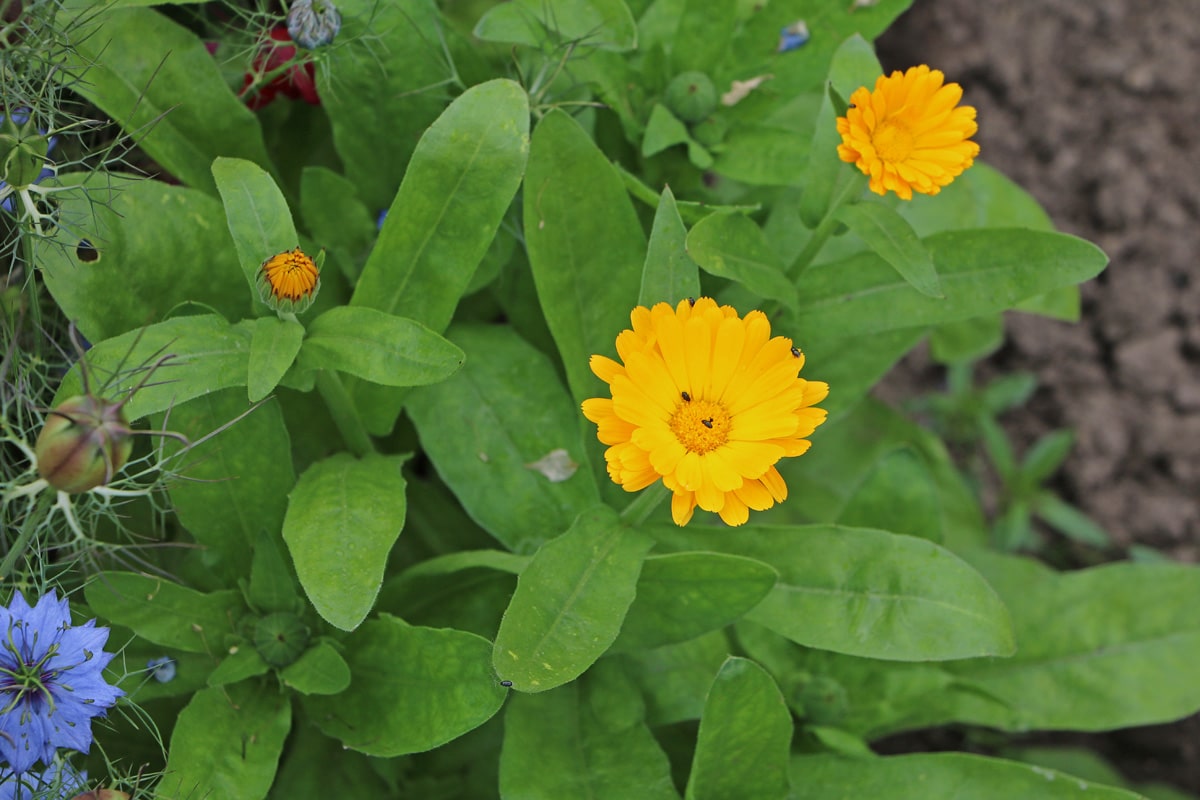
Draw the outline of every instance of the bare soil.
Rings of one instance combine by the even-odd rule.
[[[1073,428],[1078,441],[1054,487],[1107,530],[1120,552],[1132,545],[1148,545],[1180,561],[1200,562],[1200,240],[1200,8],[1194,0],[1014,0],[986,3],[974,0],[919,0],[879,41],[880,58],[888,71],[926,62],[965,87],[965,102],[978,108],[980,157],[1015,179],[1043,204],[1059,229],[1095,241],[1112,261],[1100,278],[1082,287],[1082,320],[1075,325],[1024,314],[1009,314],[1006,345],[980,368],[985,375],[1026,369],[1037,374],[1040,387],[1028,405],[1002,420],[1020,448],[1053,429]],[[1174,724],[1087,738],[1131,778],[1164,780],[1200,794],[1200,716]],[[924,354],[916,352],[891,375],[886,390],[892,397],[929,390],[943,379]]]

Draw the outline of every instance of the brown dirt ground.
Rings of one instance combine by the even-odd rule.
[[[971,0],[919,0],[878,43],[886,70],[928,63],[965,87],[965,102],[979,109],[981,158],[1015,179],[1042,203],[1060,229],[1099,243],[1112,260],[1106,272],[1082,288],[1082,321],[1075,325],[1022,314],[1008,315],[1006,345],[980,368],[983,374],[1029,370],[1037,375],[1040,387],[1028,405],[1002,419],[1020,449],[1050,430],[1071,427],[1078,441],[1054,487],[1104,527],[1119,548],[1147,544],[1181,561],[1200,562],[1200,190],[1200,89],[1200,9],[1194,0],[1022,0],[988,3]],[[1133,778],[1166,780],[1200,794],[1200,719],[1200,715],[1178,723],[1085,738]],[[934,388],[943,377],[922,352],[905,359],[884,389],[891,398]]]

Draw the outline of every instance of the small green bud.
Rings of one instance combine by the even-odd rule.
[[[23,189],[36,181],[44,168],[49,149],[49,138],[37,130],[32,120],[27,120],[20,128],[10,116],[6,116],[0,127],[0,180],[18,189]]]
[[[260,618],[256,623],[253,636],[254,646],[264,661],[275,667],[284,667],[294,662],[306,649],[310,636],[310,632],[301,619],[293,614],[285,612],[278,612]]]
[[[69,493],[80,493],[109,483],[127,461],[132,449],[132,433],[122,411],[122,405],[89,395],[81,395],[66,400],[50,412],[35,445],[38,473],[52,488]]]
[[[695,125],[692,131],[692,136],[698,143],[707,148],[714,148],[723,143],[729,127],[728,122],[720,115],[712,115]]]
[[[717,91],[710,78],[703,73],[696,71],[689,71],[677,75],[668,85],[663,97],[663,104],[681,120],[687,123],[696,123],[705,119],[716,109],[718,101]]]

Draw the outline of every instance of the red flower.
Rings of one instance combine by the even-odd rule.
[[[259,85],[251,92],[251,88],[263,76],[274,72],[295,58],[296,50],[284,25],[271,29],[269,36],[271,41],[265,42],[255,57],[251,71],[246,74],[239,96],[252,111],[269,105],[279,93],[291,99],[300,99],[310,104],[319,105],[320,101],[315,84],[315,71],[312,63],[294,64],[264,84]],[[274,44],[287,41],[286,45]]]

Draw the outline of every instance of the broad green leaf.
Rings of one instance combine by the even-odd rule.
[[[706,552],[671,554],[647,558],[638,581],[636,598],[627,615],[619,635],[610,652],[625,652],[662,646],[691,639],[734,622],[761,601],[775,584],[778,576],[773,568],[756,560]]]
[[[248,363],[247,391],[250,402],[258,402],[273,392],[295,360],[305,335],[305,328],[294,320],[270,316],[264,316],[254,320]]]
[[[820,407],[827,409],[831,418],[847,411],[856,405],[903,356],[925,338],[927,331],[923,328],[908,328],[879,333],[841,338],[794,338],[794,342],[806,355],[803,378],[826,381],[831,387],[830,396],[820,403]]]
[[[655,104],[652,109],[646,127],[641,147],[641,152],[644,157],[650,157],[674,145],[691,142],[691,137],[685,124],[681,121],[664,106],[660,104]]]
[[[334,696],[307,696],[302,701],[310,717],[325,734],[341,741],[345,746],[375,756],[388,757],[431,750],[483,724],[497,712],[509,692],[499,685],[489,662],[490,643],[479,636],[461,631],[410,626],[398,618],[386,615],[366,623],[345,641],[345,657],[353,677],[349,689]]]
[[[282,531],[302,586],[322,619],[343,630],[354,630],[370,612],[381,585],[387,557],[405,522],[405,481],[400,470],[405,457],[372,455],[361,460],[342,452],[312,465],[303,473],[290,495]]]
[[[155,800],[178,800],[185,798],[210,796],[239,800],[262,800],[271,787],[285,740],[291,727],[291,704],[287,695],[248,683],[208,689],[197,692],[180,715],[172,733],[164,775],[155,792]]]
[[[674,304],[685,298],[701,296],[698,268],[686,251],[687,230],[678,212],[674,196],[669,187],[664,187],[658,203],[642,273],[642,281],[638,304],[649,308],[658,301]]]
[[[421,138],[376,243],[360,277],[351,302],[418,322],[439,334],[447,328],[457,304],[488,249],[521,181],[529,151],[528,99],[523,89],[513,81],[495,80],[471,88],[455,100]],[[369,430],[378,435],[391,431],[404,394],[356,382],[349,384],[351,392]]]
[[[299,357],[300,364],[311,368],[337,370],[386,386],[418,386],[443,380],[461,368],[465,357],[460,349],[421,323],[367,307],[338,306],[329,310],[310,322]]]
[[[111,116],[156,163],[187,185],[212,193],[215,187],[209,168],[214,158],[221,156],[244,158],[266,167],[270,165],[259,124],[254,114],[233,94],[222,76],[218,64],[197,35],[154,10],[146,8],[133,8],[81,15],[67,29],[71,45],[63,51],[69,60],[63,75],[71,87]]]
[[[952,364],[980,360],[998,349],[1004,343],[1004,316],[998,312],[942,325],[934,329],[930,339],[930,353],[937,362],[943,364]]]
[[[503,610],[508,604],[516,585],[516,576],[530,559],[501,551],[485,550],[456,552],[421,562],[385,582],[376,605],[379,610],[397,615],[412,623],[433,627],[455,627],[493,640],[499,627]],[[414,507],[410,506],[410,518],[416,516]],[[412,492],[414,505],[419,494]]]
[[[252,329],[245,326],[232,326],[217,314],[175,318],[96,343],[87,353],[87,361],[94,374],[109,375],[120,367],[125,372],[109,386],[106,396],[113,396],[136,387],[146,374],[132,369],[142,365],[151,365],[165,354],[171,356],[149,381],[131,397],[124,407],[126,417],[130,422],[220,389],[246,385]],[[64,378],[56,395],[55,404],[82,391],[78,363]]]
[[[493,6],[480,18],[473,31],[474,36],[485,41],[509,43],[538,47],[544,42],[555,44],[574,41],[586,46],[619,52],[633,49],[637,42],[637,32],[633,17],[623,0],[558,0],[551,6],[539,0],[515,0]]]
[[[249,294],[235,255],[219,201],[198,190],[110,173],[95,173],[90,176],[61,175],[63,183],[83,179],[78,189],[56,193],[60,222],[54,246],[36,248],[37,264],[48,289],[63,311],[93,344],[158,321],[184,303],[201,303],[234,320],[248,314],[254,294]]]
[[[208,687],[215,687],[238,683],[244,680],[264,674],[270,670],[270,666],[263,659],[256,650],[249,646],[240,648],[224,657],[219,664],[208,676],[207,683]]]
[[[922,241],[932,256],[945,298],[928,298],[911,287],[880,257],[872,252],[810,267],[799,280],[800,301],[793,318],[793,337],[802,342],[957,321],[1008,308],[1022,299],[1090,279],[1102,270],[1108,259],[1091,243],[1063,234],[1010,229],[985,229],[934,234]]]
[[[555,109],[544,117],[534,132],[523,197],[526,244],[540,302],[564,365],[571,392],[577,402],[600,393],[604,384],[587,367],[591,354],[613,354],[616,335],[629,325],[629,312],[638,297],[646,239],[618,172],[581,126],[564,112]]]
[[[335,647],[326,641],[320,641],[300,656],[300,658],[280,671],[280,678],[288,686],[305,695],[335,695],[345,690],[351,684],[351,675],[348,665]]]
[[[754,558],[775,567],[781,575],[778,584],[747,617],[805,646],[879,659],[913,661],[960,659],[978,655],[1011,655],[1015,646],[1006,608],[981,575],[948,550],[926,540],[872,529],[824,525],[777,527],[750,524],[739,528],[735,537],[720,529],[651,527],[645,529],[670,550],[709,550]]]
[[[793,731],[791,713],[771,676],[752,660],[731,656],[724,664],[709,690],[700,724],[697,744],[687,788],[686,800],[718,800],[731,797],[748,797],[783,800],[788,792],[788,757]]]
[[[969,797],[973,800],[1010,800],[1014,798],[1037,798],[1044,800],[1136,800],[1141,796],[1133,792],[1091,783],[1054,770],[966,753],[921,753],[887,758],[849,758],[833,755],[799,755],[792,758],[789,771],[792,788],[790,800],[827,800],[834,798],[886,797],[890,800],[926,800],[937,797]]]
[[[263,261],[277,254],[294,249],[299,241],[287,202],[274,180],[266,171],[249,161],[231,158],[217,158],[210,168],[222,200],[229,230],[237,251],[241,267],[251,291],[257,293],[256,284],[258,272]]]
[[[690,70],[706,71],[711,72],[715,66],[728,58],[730,44],[737,27],[737,0],[684,0],[680,18],[672,40],[671,55],[671,65],[676,74]]]
[[[784,274],[783,266],[756,224],[743,214],[712,214],[695,225],[687,236],[687,252],[705,272],[735,281],[759,297],[776,300],[788,307],[795,307],[798,301],[796,289]]]
[[[916,233],[905,219],[890,207],[879,201],[865,200],[859,202],[843,204],[834,215],[837,220],[843,223],[872,250],[896,270],[911,286],[924,295],[939,299],[943,297],[934,265],[929,253],[918,238]]]
[[[343,21],[337,44],[325,54],[329,68],[317,70],[317,89],[332,128],[334,144],[349,181],[358,187],[359,197],[372,213],[387,207],[396,193],[419,138],[446,106],[447,94],[439,88],[452,76],[452,68],[446,63],[441,41],[444,35],[434,0],[393,0],[384,4],[371,0],[344,0],[337,4]]]
[[[942,530],[941,507],[938,487],[924,458],[911,446],[902,446],[881,457],[856,488],[838,518],[840,525],[879,528],[885,526],[893,532],[924,538],[940,543]]]
[[[1035,199],[1024,189],[990,165],[977,160],[973,166],[934,196],[916,195],[913,200],[899,205],[898,210],[911,224],[921,238],[947,230],[992,227],[1017,227],[1049,232],[1054,230],[1053,223]]]
[[[1019,649],[1010,660],[971,660],[948,667],[977,690],[1008,704],[1008,710],[994,703],[986,707],[967,698],[940,698],[944,717],[1009,729],[1047,728],[1051,729],[1098,730],[1154,724],[1181,718],[1200,709],[1200,689],[1194,681],[1180,680],[1200,656],[1200,623],[1191,611],[1200,599],[1200,568],[1189,565],[1118,563],[1060,575],[1028,559],[978,552],[969,556],[1005,600],[1012,613]]]
[[[338,742],[311,725],[297,725],[288,742],[287,751],[281,761],[270,796],[271,800],[321,800],[325,798],[338,798],[342,800],[375,800],[390,796],[392,789],[375,768],[379,761],[357,752],[347,750]]]
[[[376,215],[359,199],[357,187],[344,176],[321,166],[304,166],[301,175],[301,188],[300,211],[306,229],[317,243],[331,250],[340,252],[344,258],[352,261],[363,257],[377,236]],[[356,271],[350,278],[355,281],[358,276]]]
[[[737,127],[731,130],[722,143],[713,166],[713,171],[733,180],[757,186],[784,186],[799,185],[804,178],[804,171],[808,157],[810,144],[794,130],[763,125]]]
[[[101,618],[130,628],[142,638],[160,645],[190,652],[209,653],[219,652],[224,647],[224,638],[234,632],[234,625],[245,609],[239,593],[233,590],[204,594],[162,579],[122,572],[104,572],[86,586],[85,594],[89,607]]]
[[[713,678],[730,653],[731,647],[725,634],[719,630],[679,644],[625,654],[618,657],[641,690],[647,705],[647,722],[655,726],[663,726],[686,720],[699,719]]]
[[[515,800],[557,800],[586,797],[595,800],[677,800],[666,756],[638,714],[624,719],[613,715],[607,705],[637,696],[635,687],[628,685],[626,693],[596,692],[587,679],[534,695],[514,694],[506,708],[504,742],[500,765],[500,790],[503,797]]]
[[[265,530],[260,530],[254,541],[250,578],[246,588],[246,597],[252,608],[260,614],[279,612],[300,613],[303,603],[290,566],[284,553],[281,535],[273,530],[270,534]],[[283,521],[280,514],[280,527]]]
[[[549,690],[578,677],[611,645],[634,598],[638,576],[652,540],[624,524],[608,506],[599,506],[582,514],[568,531],[542,546],[522,572],[496,638],[493,659],[496,671],[519,691],[538,692]]]
[[[213,558],[225,562],[213,568],[233,582],[250,572],[252,544],[264,533],[277,538],[283,522],[288,493],[296,482],[291,460],[290,439],[278,403],[273,400],[262,403],[247,415],[248,403],[241,389],[229,389],[198,397],[173,409],[165,424],[196,443],[225,424],[230,427],[189,451],[182,461],[183,480],[171,481],[168,491],[179,520],[199,543],[210,550]],[[168,451],[178,448],[174,443],[167,443]]]
[[[568,527],[580,512],[596,503],[599,495],[589,468],[578,469],[564,480],[553,480],[533,465],[557,451],[565,451],[566,462],[578,464],[585,460],[579,432],[582,417],[566,393],[550,361],[506,327],[458,325],[448,334],[469,356],[463,370],[446,382],[413,390],[407,408],[430,459],[472,518],[511,550],[527,554]]]

